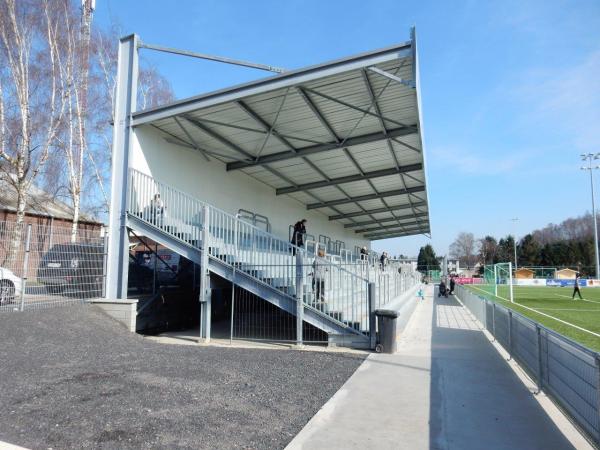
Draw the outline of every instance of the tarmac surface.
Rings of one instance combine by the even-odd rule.
[[[592,448],[544,394],[534,395],[535,386],[518,371],[514,362],[508,362],[481,330],[478,324],[454,298],[433,298],[430,286],[425,301],[420,302],[399,343],[397,354],[371,354],[363,364],[288,446],[288,450],[309,449],[365,449],[506,450],[557,450],[590,449]]]
[[[315,352],[288,350],[249,349],[161,344],[128,332],[93,306],[70,306],[39,311],[0,314],[0,440],[28,448],[97,448],[101,449],[156,448],[243,448],[276,449],[285,447],[327,400],[343,385],[365,358],[362,354]]]

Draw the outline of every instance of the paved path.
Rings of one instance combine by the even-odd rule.
[[[355,448],[400,449],[550,449],[557,450],[589,447],[577,432],[554,410],[557,420],[570,436],[571,443],[565,436],[508,364],[478,328],[472,318],[454,299],[432,299],[430,287],[428,298],[418,307],[403,337],[399,352],[394,355],[372,355],[306,426],[289,445],[287,449],[351,449]]]

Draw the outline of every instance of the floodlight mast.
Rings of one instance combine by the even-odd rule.
[[[516,230],[515,228],[515,233],[513,237],[514,257],[514,269],[515,271],[518,270],[517,253],[517,243]],[[516,218],[511,219],[515,225],[516,227],[516,222],[519,220],[518,217],[514,217]]]
[[[600,153],[593,154],[592,152],[587,154],[582,154],[581,157],[582,161],[588,161],[588,166],[582,166],[580,170],[588,170],[590,175],[591,196],[592,202],[592,214],[594,226],[594,233],[595,255],[596,277],[597,280],[600,279],[600,262],[598,240],[597,217],[596,218],[595,203],[594,191],[593,176],[593,170],[600,168],[600,166],[592,166],[592,160],[596,160],[600,159]]]

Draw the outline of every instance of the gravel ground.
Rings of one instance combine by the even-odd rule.
[[[363,361],[364,355],[338,353],[204,347],[159,344],[130,333],[92,306],[70,306],[40,311],[0,314],[0,440],[30,448],[99,448],[104,449],[145,448],[283,448],[318,410],[341,386]]]

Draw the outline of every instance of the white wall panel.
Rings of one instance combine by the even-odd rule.
[[[134,133],[132,154],[130,160],[130,167],[147,174],[158,180],[173,186],[234,215],[241,208],[268,216],[272,224],[274,234],[287,239],[289,225],[302,218],[308,219],[307,232],[316,236],[323,234],[330,236],[333,240],[340,239],[346,243],[346,248],[352,248],[356,245],[369,245],[369,241],[363,240],[352,231],[344,228],[340,223],[328,221],[327,216],[316,211],[307,211],[304,205],[286,196],[275,196],[274,189],[238,171],[227,172],[223,163],[214,159],[208,162],[196,151],[167,143],[157,131],[148,127],[137,127]]]

